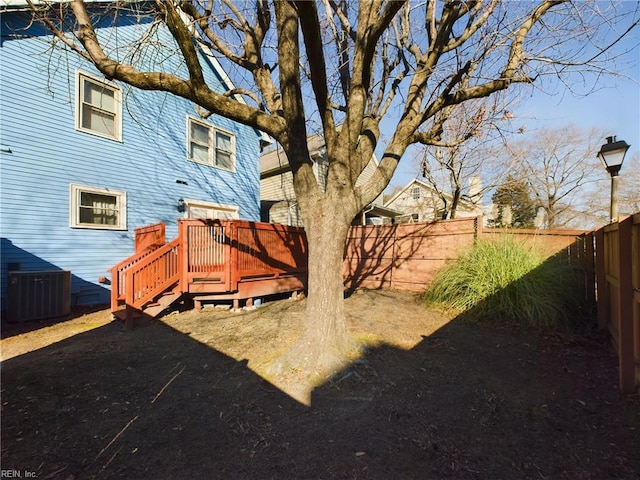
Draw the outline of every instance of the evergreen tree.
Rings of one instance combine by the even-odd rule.
[[[533,228],[535,219],[537,212],[537,208],[531,197],[530,189],[525,181],[515,178],[510,175],[503,184],[497,187],[495,192],[492,197],[492,201],[497,208],[497,213],[494,223],[496,227]]]

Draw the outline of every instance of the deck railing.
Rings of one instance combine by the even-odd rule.
[[[216,220],[182,219],[178,221],[179,238],[183,241],[182,249],[184,253],[182,257],[180,286],[183,291],[189,291],[189,285],[198,282],[212,285],[217,284],[215,290],[225,291],[231,288],[231,248],[232,240],[230,236],[232,228],[230,221]]]
[[[137,309],[141,309],[171,287],[175,291],[209,293],[232,293],[237,291],[239,282],[264,278],[277,278],[283,275],[305,273],[307,268],[306,237],[302,228],[237,220],[178,219],[178,238],[159,248],[157,244],[160,235],[164,236],[164,224],[158,224],[140,229],[140,244],[137,236],[136,246],[146,244],[156,249],[138,252],[111,269],[112,281],[112,299],[111,306],[114,313],[122,304]]]
[[[243,279],[262,277],[276,277],[286,274],[302,273],[307,271],[307,249],[304,229],[273,224],[246,222],[234,222],[234,235],[233,250],[236,257],[232,281],[232,287],[237,289],[237,283]]]
[[[148,256],[152,254],[153,250],[148,250],[137,253],[129,257],[110,269],[111,277],[111,312],[116,311],[120,305],[126,301],[126,272],[144,260]]]
[[[152,250],[165,244],[165,231],[166,227],[164,223],[157,223],[155,224],[135,229],[135,252],[138,253],[147,250]]]
[[[166,291],[180,279],[180,238],[176,239],[155,250],[141,262],[125,272],[126,294],[126,303],[136,309],[140,309],[159,295]]]
[[[126,294],[126,277],[125,273],[137,265],[153,252],[153,250],[165,244],[165,223],[159,223],[143,227],[137,228],[134,231],[135,238],[134,242],[135,248],[135,253],[115,266],[111,268],[111,311],[116,311],[121,303],[125,302]]]

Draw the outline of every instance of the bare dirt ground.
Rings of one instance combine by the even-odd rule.
[[[352,335],[369,346],[365,356],[310,392],[293,374],[275,380],[264,374],[267,365],[290,345],[300,331],[305,301],[274,300],[253,311],[236,313],[215,309],[171,314],[128,332],[105,311],[88,313],[68,321],[21,334],[6,331],[2,343],[2,391],[1,458],[3,471],[43,479],[426,479],[640,479],[640,400],[637,394],[623,397],[617,391],[616,357],[605,337],[546,335],[507,327],[472,325],[424,308],[410,294],[384,291],[355,293],[347,301]]]

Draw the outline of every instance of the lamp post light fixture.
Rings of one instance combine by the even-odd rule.
[[[603,145],[597,155],[600,160],[611,177],[611,192],[610,215],[610,220],[612,223],[618,220],[618,197],[617,193],[618,185],[618,174],[623,163],[626,152],[630,146],[623,140],[617,141],[615,136],[606,137],[607,143]]]

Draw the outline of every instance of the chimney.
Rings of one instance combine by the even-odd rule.
[[[469,197],[472,203],[477,206],[482,206],[482,193],[481,195],[482,187],[482,179],[478,176],[474,176],[469,179]]]

